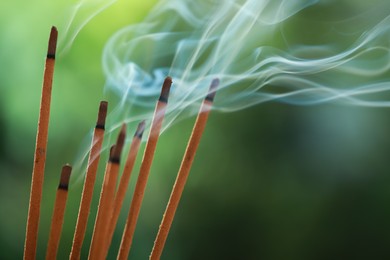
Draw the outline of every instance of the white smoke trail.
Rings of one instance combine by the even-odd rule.
[[[118,0],[79,0],[70,10],[64,26],[63,31],[61,31],[59,42],[59,49],[61,54],[69,50],[73,43],[75,39],[82,29],[95,17],[100,13],[113,4]]]
[[[373,4],[364,4],[365,11],[349,16],[349,12],[345,11],[345,16],[337,21],[327,21],[319,23],[318,34],[322,35],[324,27],[329,26],[332,32],[326,42],[311,44],[290,39],[286,26],[299,18],[303,19],[305,11],[312,8],[334,5],[338,6],[349,1],[315,0],[228,0],[224,1],[210,0],[162,0],[151,12],[143,23],[126,27],[115,33],[106,45],[103,56],[103,67],[107,80],[105,91],[117,94],[121,101],[107,119],[108,135],[124,122],[130,124],[130,128],[143,119],[150,119],[164,79],[168,75],[173,78],[173,82],[163,130],[179,119],[192,115],[198,111],[199,104],[204,97],[213,78],[220,78],[220,85],[215,102],[214,108],[221,111],[234,111],[269,101],[278,101],[298,105],[312,105],[327,102],[336,102],[349,105],[377,107],[390,106],[390,1],[378,1]],[[316,31],[316,23],[307,20],[304,28],[299,27],[298,31]],[[80,158],[83,162],[87,157],[87,149]],[[364,3],[356,0],[351,5]]]
[[[306,0],[295,1],[279,0],[236,0],[222,1],[204,0],[200,1],[178,0],[167,0],[159,3],[142,24],[125,28],[116,33],[107,44],[103,56],[103,65],[107,80],[106,90],[116,92],[122,99],[119,111],[128,111],[114,120],[132,122],[141,118],[149,118],[164,77],[170,74],[174,83],[169,102],[170,103],[165,128],[178,118],[190,115],[197,111],[197,105],[203,98],[212,79],[218,77],[221,83],[214,108],[223,111],[234,111],[272,100],[302,105],[309,105],[333,101],[353,105],[374,106],[390,106],[390,101],[374,99],[390,90],[389,62],[390,38],[390,16],[384,16],[378,24],[360,34],[348,47],[338,51],[341,45],[337,43],[318,45],[286,45],[283,49],[271,45],[269,39],[281,30],[285,22],[309,7],[324,4],[330,1]],[[389,8],[390,4],[383,2],[375,10]],[[361,13],[361,20],[365,18]],[[346,21],[352,17],[345,17]]]

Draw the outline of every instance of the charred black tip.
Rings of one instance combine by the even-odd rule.
[[[57,43],[58,33],[57,28],[54,26],[52,26],[49,39],[48,46],[47,58],[50,59],[55,59]]]
[[[105,123],[107,114],[108,102],[106,101],[101,101],[100,104],[99,108],[98,117],[96,125],[96,128],[105,130]]]
[[[215,78],[211,83],[208,94],[207,95],[205,99],[206,100],[212,102],[213,102],[216,94],[217,88],[218,90],[219,82],[220,82],[218,78]]]
[[[60,182],[58,188],[59,189],[68,190],[69,182],[72,169],[72,167],[68,164],[67,164],[63,166],[61,173]]]
[[[161,93],[159,99],[160,103],[161,102],[167,103],[168,101],[169,94],[171,85],[172,85],[172,78],[168,76],[168,77],[165,78],[162,88]]]
[[[142,139],[143,134],[145,129],[145,120],[144,120],[139,123],[136,131],[134,137],[141,139]]]

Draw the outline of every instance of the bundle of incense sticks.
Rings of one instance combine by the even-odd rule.
[[[116,141],[111,147],[109,157],[106,166],[88,258],[92,260],[99,259],[106,259],[117,222],[127,190],[131,175],[142,140],[142,136],[145,129],[145,121],[141,121],[138,126],[132,140],[120,180],[118,182],[122,151],[125,145],[126,135],[126,124],[122,125]],[[53,27],[50,34],[42,91],[40,112],[38,122],[37,136],[28,215],[24,253],[24,259],[35,259],[42,192],[47,141],[51,93],[57,37],[57,29]],[[140,169],[118,253],[117,259],[128,259],[129,254],[150,171],[167,106],[170,89],[172,82],[171,78],[167,76],[162,85],[161,93],[156,105],[142,160]],[[160,259],[167,237],[196,153],[213,101],[219,83],[218,79],[214,79],[211,83],[209,91],[201,106],[190,138],[165,212],[149,259]],[[74,235],[70,256],[70,259],[80,259],[82,247],[86,232],[93,194],[105,131],[105,124],[108,105],[107,101],[101,101],[96,124],[92,140]],[[47,248],[46,259],[56,259],[62,228],[68,192],[69,181],[72,169],[70,165],[65,165],[62,170],[56,196],[51,226]]]

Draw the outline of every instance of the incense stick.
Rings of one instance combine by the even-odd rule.
[[[112,214],[115,191],[118,175],[119,170],[120,156],[125,142],[126,126],[124,123],[121,129],[116,143],[113,147],[110,152],[110,156],[109,160],[107,164],[106,171],[103,182],[99,203],[98,210],[95,222],[94,230],[91,243],[89,255],[88,259],[94,260],[97,259],[103,259],[105,253],[107,233],[109,222]]]
[[[107,160],[104,176],[101,193],[100,193],[98,209],[95,220],[91,242],[88,257],[88,259],[94,259],[91,257],[97,257],[98,251],[96,244],[97,236],[99,230],[98,230],[100,226],[102,212],[101,210],[102,198],[104,197],[105,191],[105,183],[107,183],[108,182],[109,174],[111,166],[111,159],[113,155],[113,152],[115,148],[115,145],[111,145],[109,159],[108,162]]]
[[[40,214],[40,209],[42,194],[46,156],[46,152],[48,135],[48,129],[50,113],[50,109],[52,85],[55,61],[56,47],[58,34],[57,29],[53,26],[51,29],[48,46],[47,58],[46,59],[41,99],[37,133],[33,168],[29,206],[28,213],[25,242],[24,251],[24,259],[35,259],[38,233],[38,229]]]
[[[84,183],[80,205],[73,241],[70,257],[71,260],[76,260],[80,259],[80,256],[83,242],[85,235],[91,204],[96,176],[97,171],[100,158],[101,148],[103,143],[105,128],[105,122],[107,113],[107,109],[108,103],[105,101],[101,101],[99,109],[97,122],[95,128],[91,146],[91,150],[89,156],[87,169]]]
[[[107,244],[107,253],[109,248],[115,229],[120,213],[122,206],[126,193],[130,179],[131,175],[135,162],[137,156],[145,126],[145,121],[142,121],[138,126],[134,136],[131,144],[130,149],[120,182],[115,196],[114,207],[113,212],[108,231],[107,236],[108,241]]]
[[[160,259],[168,234],[179,202],[187,179],[199,144],[203,132],[206,124],[219,81],[216,78],[212,83],[208,94],[203,102],[198,115],[189,141],[180,167],[173,189],[158,232],[150,257],[151,260],[156,260]]]
[[[170,77],[167,77],[163,84],[161,93],[155,109],[149,136],[145,148],[140,170],[132,200],[121,242],[118,255],[118,260],[123,260],[127,259],[131,246],[136,225],[142,202],[148,177],[153,159],[165,112],[172,80]]]
[[[63,223],[65,210],[68,194],[68,186],[71,173],[72,169],[70,165],[65,165],[62,169],[60,181],[57,191],[56,196],[50,232],[47,249],[46,256],[46,260],[56,259]]]

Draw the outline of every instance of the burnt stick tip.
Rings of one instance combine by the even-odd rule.
[[[68,164],[67,164],[63,166],[61,174],[60,181],[58,188],[59,189],[68,190],[68,187],[71,173],[72,169],[72,167]]]
[[[110,157],[112,157],[114,153],[115,145],[112,145],[110,148],[110,154],[109,152]]]
[[[172,78],[168,76],[168,77],[165,78],[162,88],[160,96],[159,101],[166,103],[168,102],[168,99],[170,88],[172,84]]]
[[[123,124],[122,126],[119,134],[115,145],[115,149],[112,151],[112,155],[110,152],[111,162],[115,162],[119,163],[122,150],[125,142],[126,134],[126,124]]]
[[[142,136],[145,129],[145,120],[144,120],[139,123],[136,131],[134,137],[136,137],[140,139],[142,139]]]
[[[96,128],[105,129],[105,124],[107,113],[108,102],[106,101],[101,101],[100,103]]]
[[[219,85],[219,81],[220,82],[218,78],[214,78],[216,79],[213,79],[210,86],[209,91],[205,99],[211,102],[213,102],[217,89]]]
[[[57,42],[58,34],[57,28],[54,25],[51,29],[48,45],[48,47],[47,58],[51,59],[55,59],[56,51]]]
[[[116,145],[112,145],[110,148],[109,158],[109,162],[114,163],[115,163],[119,164],[119,158],[118,158],[114,156],[115,150]]]

